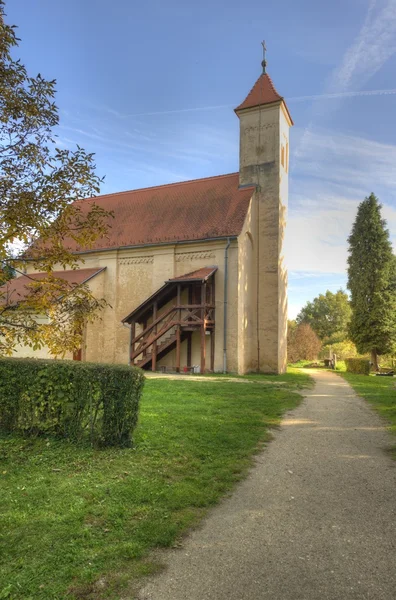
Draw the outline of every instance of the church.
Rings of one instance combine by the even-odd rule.
[[[288,193],[289,147],[289,128],[293,123],[284,99],[276,90],[263,62],[263,72],[245,99],[235,110],[240,123],[240,155],[239,172],[172,184],[105,195],[83,201],[93,202],[114,213],[111,229],[88,250],[73,249],[83,260],[80,270],[54,273],[76,284],[87,282],[96,297],[105,299],[109,305],[101,312],[101,319],[86,325],[82,350],[73,358],[90,362],[127,363],[149,370],[188,372],[284,373],[287,360],[287,274],[284,262],[283,249]],[[22,347],[17,355],[47,356],[45,351],[35,352]],[[23,287],[23,275],[15,281]]]

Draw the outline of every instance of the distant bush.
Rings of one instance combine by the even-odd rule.
[[[7,432],[18,432],[30,435],[42,435],[49,434],[75,440],[87,438],[93,443],[103,446],[131,446],[131,433],[137,424],[139,404],[144,382],[144,376],[141,370],[123,365],[112,365],[67,361],[5,358],[0,360],[0,429]]]
[[[290,363],[295,363],[302,360],[306,360],[311,361],[316,359],[321,348],[321,342],[317,335],[313,330],[309,324],[303,323],[299,325],[289,323],[287,342],[288,359]]]
[[[345,340],[340,342],[334,343],[329,343],[324,345],[320,353],[320,358],[326,358],[329,356],[329,352],[330,348],[337,357],[337,359],[343,360],[346,358],[354,358],[358,356],[358,353],[356,347],[351,340]]]
[[[346,370],[346,365],[344,360],[338,361],[337,359],[336,370],[336,371],[345,372]]]
[[[352,373],[360,374],[369,375],[370,371],[370,360],[363,358],[346,358],[345,361],[346,371]]]

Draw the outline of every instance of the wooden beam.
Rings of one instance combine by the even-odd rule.
[[[201,325],[201,373],[204,374],[205,372],[205,368],[206,348],[206,341],[205,328],[205,324]]]
[[[180,356],[181,336],[181,329],[180,325],[177,326],[176,337],[176,372],[180,373]]]
[[[180,306],[181,302],[181,286],[180,282],[177,286],[177,306]]]
[[[210,368],[212,372],[214,372],[214,368],[215,348],[215,330],[213,329],[212,328],[210,336],[211,344],[211,364]]]
[[[204,374],[206,368],[205,364],[206,358],[206,330],[205,319],[206,307],[205,309],[206,301],[206,282],[203,282],[201,288],[201,302],[202,306],[201,313],[201,318],[203,322],[201,326],[201,373]]]
[[[191,368],[192,366],[192,332],[190,332],[187,339],[187,367]]]
[[[135,362],[134,358],[132,358],[134,352],[134,348],[135,344],[132,340],[136,337],[136,322],[132,320],[131,326],[131,330],[130,347],[129,352],[130,350],[130,363],[132,366],[136,363]]]
[[[181,307],[181,284],[178,284],[177,287],[177,306]],[[178,312],[178,318],[179,324],[181,321],[181,309],[179,309]]]
[[[147,328],[147,321],[146,319],[143,323],[143,330],[144,332]],[[147,353],[147,349],[146,347],[143,351],[143,357],[146,357]]]

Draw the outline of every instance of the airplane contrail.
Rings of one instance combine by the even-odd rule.
[[[396,94],[396,89],[384,89],[381,90],[355,91],[323,94],[306,96],[294,97],[286,98],[287,101],[298,101],[322,99],[328,99],[348,97],[363,96],[388,95]]]
[[[292,97],[285,97],[286,102],[301,102],[311,100],[320,100],[335,99],[351,97],[387,95],[392,95],[396,94],[396,89],[383,89],[379,90],[357,91],[331,93]],[[195,107],[192,108],[176,109],[165,111],[161,111],[129,114],[123,116],[123,118],[145,116],[150,116],[172,114],[187,112],[194,112],[216,110],[226,108],[233,108],[233,105],[217,105],[213,106]]]

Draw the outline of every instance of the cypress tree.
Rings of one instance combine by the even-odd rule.
[[[351,303],[352,315],[349,328],[350,336],[360,353],[370,352],[375,369],[378,370],[378,355],[396,352],[396,262],[385,221],[381,216],[381,204],[372,192],[359,206],[351,234],[348,239],[349,244],[348,271],[348,287],[351,293]]]

